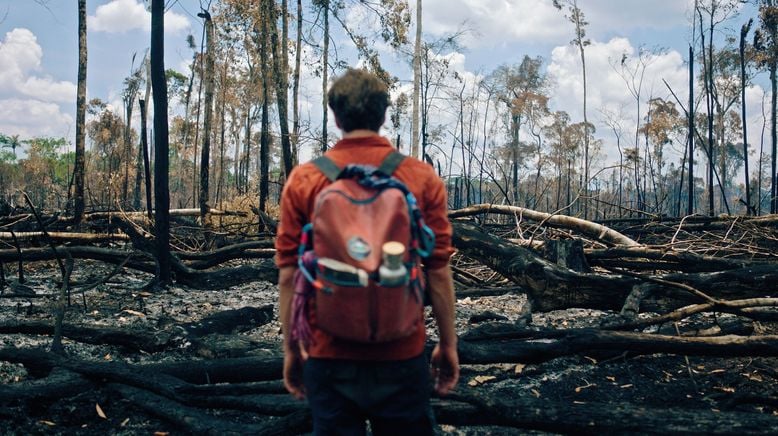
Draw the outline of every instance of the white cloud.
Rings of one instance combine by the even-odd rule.
[[[134,30],[150,31],[151,22],[151,14],[146,9],[142,1],[134,0],[113,0],[108,3],[97,7],[95,15],[87,18],[88,30],[97,32],[116,33],[123,33]],[[177,33],[190,27],[190,22],[185,16],[169,11],[165,15],[165,31],[171,33]]]
[[[611,0],[590,0],[577,2],[594,32],[615,31],[620,32],[637,28],[664,29],[679,25],[690,24],[690,16],[694,0],[654,0],[650,1],[638,0],[622,0],[616,4]]]
[[[470,47],[520,41],[526,42],[541,41],[551,38],[559,38],[568,30],[563,27],[564,19],[549,0],[427,0],[423,2],[424,33],[440,36],[453,33],[463,29],[475,29],[478,34],[468,33],[463,43]]]
[[[66,136],[74,124],[73,118],[69,115],[62,112],[57,104],[48,102],[42,102],[37,100],[12,98],[0,100],[0,132],[10,135],[19,135],[23,138],[46,136]]]
[[[42,55],[42,48],[37,44],[37,39],[33,33],[27,29],[21,28],[16,28],[7,33],[0,46],[0,61],[4,66],[0,73],[6,81],[9,74],[15,76],[22,74],[27,71],[39,68]]]
[[[626,38],[614,38],[606,42],[593,41],[586,49],[587,85],[587,117],[596,127],[598,137],[606,137],[604,152],[610,162],[617,154],[615,147],[610,145],[610,129],[599,121],[603,118],[600,113],[601,108],[614,112],[623,111],[622,125],[627,138],[631,137],[629,132],[634,132],[637,122],[637,102],[622,76],[627,77],[635,90],[640,85],[641,101],[641,118],[645,115],[647,100],[656,97],[672,100],[673,98],[665,85],[663,79],[670,85],[683,102],[687,97],[686,85],[688,78],[687,67],[681,54],[675,51],[653,53],[645,52],[643,56],[645,68],[641,86],[639,76],[643,68],[638,62],[638,50]],[[553,84],[554,90],[550,104],[554,110],[563,110],[569,113],[573,122],[583,121],[583,84],[580,56],[577,47],[566,45],[557,47],[552,52],[548,72]],[[621,60],[625,53],[624,66],[627,70],[637,72],[635,81],[620,73],[622,67]]]
[[[568,12],[557,10],[550,0],[424,0],[423,6],[424,24],[424,33],[441,36],[453,33],[461,29],[474,29],[478,34],[467,34],[462,42],[468,47],[499,46],[516,43],[527,44],[551,44],[555,45],[567,43],[573,36],[573,28],[565,17]],[[595,38],[608,37],[638,28],[660,30],[687,23],[692,0],[624,0],[617,2],[610,0],[588,0],[577,2],[589,24],[586,29],[588,36]],[[410,8],[415,12],[415,1]]]
[[[18,28],[6,33],[4,40],[0,41],[0,65],[4,65],[0,71],[0,96],[14,96],[23,95],[46,101],[63,102],[75,100],[76,88],[72,82],[64,81],[58,81],[48,75],[38,76],[32,75],[40,70],[43,53],[35,35],[27,29]]]
[[[43,51],[34,34],[29,29],[17,28],[7,33],[0,43],[0,115],[0,133],[18,135],[24,138],[39,136],[63,136],[69,133],[73,120],[72,116],[61,109],[60,104],[70,104],[75,107],[76,85],[68,81],[59,81],[46,74],[40,74]]]

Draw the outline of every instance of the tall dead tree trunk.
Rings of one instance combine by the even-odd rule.
[[[322,0],[322,8],[324,15],[324,29],[323,44],[322,67],[322,109],[323,113],[322,130],[322,136],[321,149],[322,153],[326,151],[328,147],[328,134],[327,130],[328,126],[327,88],[328,84],[329,59],[329,14],[330,0]]]
[[[713,135],[714,131],[713,118],[714,105],[713,100],[713,39],[714,23],[713,12],[711,12],[709,29],[710,33],[710,40],[707,47],[705,45],[705,33],[703,29],[701,32],[701,39],[703,59],[704,79],[706,92],[707,112],[708,142],[707,146],[708,160],[708,212],[709,216],[714,216],[715,212],[714,205],[714,178],[713,173],[715,164],[714,155],[714,140]],[[702,23],[702,16],[700,12],[700,22]]]
[[[265,9],[262,14],[261,30],[257,33],[260,40],[260,62],[262,89],[262,110],[259,165],[259,210],[265,213],[269,190],[269,111],[269,100],[270,94],[268,89],[270,84],[269,78],[268,57],[268,20],[271,18],[267,16]],[[261,217],[259,218],[261,232],[263,226]]]
[[[222,191],[224,187],[225,179],[225,163],[226,129],[226,124],[227,76],[227,64],[223,64],[222,67],[220,85],[220,116],[219,120],[220,126],[219,149],[219,168],[216,191],[215,194],[215,202],[220,208],[223,197]]]
[[[139,138],[138,151],[136,155],[135,172],[135,177],[133,191],[133,209],[136,211],[140,210],[141,206],[141,187],[143,175],[143,153],[142,144],[143,138]],[[145,120],[141,120],[141,124],[145,124]],[[142,100],[140,97],[138,101]]]
[[[134,191],[134,206],[135,210],[140,210],[141,196],[141,183],[145,174],[146,198],[147,196],[146,206],[150,216],[152,205],[150,201],[149,176],[148,145],[146,133],[147,132],[146,125],[147,121],[146,116],[147,113],[145,108],[140,108],[141,122],[141,136],[138,148],[138,155],[136,167],[136,177]],[[144,97],[139,98],[139,104],[148,102],[151,91],[150,74],[150,66],[148,56],[144,56],[144,67],[146,72],[145,89]]]
[[[80,224],[83,218],[85,209],[84,194],[85,154],[85,132],[86,94],[87,62],[87,29],[86,0],[78,0],[78,40],[79,54],[77,84],[76,121],[75,158],[73,178],[74,182],[74,217],[76,225]]]
[[[177,184],[177,190],[183,193],[184,200],[186,194],[183,190],[185,173],[184,168],[184,151],[189,148],[189,137],[191,129],[190,122],[190,105],[195,76],[197,69],[197,61],[198,59],[194,37],[190,34],[187,38],[188,47],[193,50],[193,54],[188,84],[184,98],[184,115],[182,152],[180,156],[179,173]]]
[[[745,59],[746,37],[749,32],[753,22],[753,18],[741,27],[739,52],[740,56],[741,94],[741,105],[743,140],[744,177],[746,200],[746,215],[751,215],[752,207],[750,194],[748,146],[746,110],[746,74]]]
[[[204,80],[205,80],[205,89],[203,131],[203,143],[201,153],[199,200],[199,205],[201,212],[201,222],[205,223],[205,217],[209,208],[208,204],[209,198],[209,183],[211,136],[213,112],[214,78],[214,51],[215,45],[213,39],[213,24],[210,13],[204,10],[197,16],[204,19],[204,24],[206,32],[206,50]]]
[[[239,124],[241,117],[238,116],[237,106],[233,104],[230,108],[231,124],[230,123],[232,141],[234,145],[232,166],[235,184],[234,186],[236,195],[239,194],[239,181],[238,183],[239,175],[239,163],[241,144],[240,133],[241,125]]]
[[[123,155],[124,167],[124,175],[122,183],[122,206],[125,207],[128,205],[129,179],[129,171],[132,153],[131,152],[131,128],[132,114],[134,106],[135,90],[135,86],[130,86],[127,94],[124,98],[125,108],[125,115],[126,119],[124,129],[124,151]]]
[[[771,86],[771,115],[770,117],[771,133],[771,192],[770,209],[771,213],[778,213],[778,179],[777,167],[778,157],[778,132],[776,131],[778,115],[778,108],[775,107],[778,105],[778,80],[777,75],[778,65],[775,60],[770,63],[769,69]]]
[[[519,192],[518,169],[519,133],[521,121],[521,118],[519,114],[514,113],[511,117],[511,149],[512,171],[512,189],[513,189],[511,202],[515,206],[519,206]],[[512,112],[514,109],[512,106],[511,108]]]
[[[201,40],[200,49],[198,60],[199,68],[197,68],[200,79],[198,83],[196,114],[194,126],[195,130],[195,134],[193,143],[194,147],[192,169],[192,203],[195,208],[198,204],[197,198],[199,194],[198,189],[198,176],[197,165],[199,141],[200,130],[199,126],[200,124],[202,105],[202,95],[204,80],[204,46],[207,30],[205,20],[203,26],[203,32]]]
[[[140,145],[142,153],[145,184],[145,188],[146,206],[149,219],[152,220],[152,214],[153,206],[151,192],[151,184],[150,167],[147,137],[146,100],[140,98],[139,102],[141,117],[141,141]]]
[[[299,90],[301,65],[302,35],[302,19],[303,13],[301,0],[297,0],[297,25],[295,57],[295,66],[293,76],[293,127],[292,132],[295,163],[297,162],[297,148],[299,141],[300,129],[299,106]]]
[[[416,21],[416,30],[414,51],[413,58],[413,67],[414,79],[413,86],[412,119],[412,135],[410,155],[417,158],[419,157],[419,126],[420,122],[419,117],[419,111],[421,79],[421,50],[422,28],[422,0],[417,0]]]
[[[584,125],[584,178],[582,188],[584,195],[583,199],[584,219],[588,219],[588,207],[589,203],[588,194],[589,176],[590,162],[589,125],[587,115],[587,77],[586,70],[585,51],[584,47],[589,44],[589,40],[585,39],[585,32],[584,27],[587,23],[584,20],[583,14],[577,5],[577,1],[574,0],[573,14],[575,18],[576,34],[576,44],[579,49],[582,66],[583,111]]]
[[[691,216],[694,212],[694,132],[695,128],[694,115],[694,57],[693,48],[690,44],[689,49],[689,107],[687,116],[688,118],[688,172],[688,193],[687,214]]]
[[[288,177],[292,169],[293,165],[291,146],[289,135],[288,116],[287,80],[286,79],[288,72],[280,55],[280,52],[286,52],[286,38],[282,39],[283,46],[279,45],[276,22],[275,1],[265,1],[266,7],[266,14],[271,41],[271,46],[273,62],[273,71],[276,93],[276,100],[280,126],[282,159],[284,172],[284,177]]]
[[[777,171],[778,155],[778,133],[776,124],[778,116],[778,68],[778,3],[774,0],[760,0],[759,5],[761,44],[760,64],[768,67],[771,89],[771,106],[770,117],[771,145],[770,196],[769,202],[770,206],[770,213],[778,213],[778,175]]]
[[[150,55],[154,108],[155,179],[155,228],[157,265],[156,280],[162,286],[169,284],[171,279],[171,268],[169,236],[169,180],[168,176],[169,166],[169,143],[167,89],[164,61],[164,22],[165,0],[152,0],[151,7],[151,34]]]

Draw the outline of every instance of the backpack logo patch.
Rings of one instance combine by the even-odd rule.
[[[371,247],[365,240],[358,236],[353,236],[348,240],[347,245],[347,250],[349,254],[354,260],[361,261],[367,258],[371,251]]]

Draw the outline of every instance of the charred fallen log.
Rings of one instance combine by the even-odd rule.
[[[167,348],[172,339],[170,332],[161,332],[135,331],[125,328],[119,328],[63,324],[63,336],[78,342],[93,344],[103,344],[119,346],[134,350],[142,350],[148,352],[162,351]],[[0,334],[20,334],[43,335],[51,335],[55,332],[52,323],[39,321],[5,321],[0,324]]]
[[[645,407],[628,403],[588,403],[569,401],[556,401],[531,397],[493,398],[482,395],[471,395],[453,394],[451,398],[458,401],[473,404],[480,408],[483,413],[491,415],[503,425],[519,428],[569,434],[628,434],[632,433],[647,434],[772,434],[778,422],[778,418],[766,414],[737,412],[722,413],[708,409],[686,410],[678,408],[659,409]]]
[[[474,225],[461,222],[454,222],[453,243],[462,254],[478,260],[524,288],[531,302],[533,310],[546,311],[573,307],[596,308],[618,310],[633,286],[639,283],[637,279],[630,277],[579,273],[556,265],[542,258],[530,250],[517,246],[497,237],[484,232]]]
[[[40,247],[30,248],[25,248],[18,251],[14,249],[6,249],[0,250],[0,260],[7,262],[12,262],[21,261],[25,262],[42,261],[47,261],[56,259],[57,255],[64,256],[67,251],[73,259],[87,259],[100,261],[117,265],[122,263],[128,256],[132,254],[133,258],[128,261],[126,266],[133,269],[153,273],[154,267],[153,258],[144,252],[135,250],[131,251],[107,248],[84,246],[78,246],[64,247],[60,246],[55,248],[55,250]]]
[[[172,423],[182,429],[200,434],[245,434],[248,430],[253,434],[297,434],[310,430],[311,423],[305,404],[284,394],[268,393],[246,386],[236,389],[221,385],[196,386],[160,371],[158,365],[130,365],[119,362],[89,362],[62,357],[40,351],[1,349],[0,360],[23,361],[28,368],[49,366],[50,374],[40,382],[30,382],[0,389],[0,403],[7,404],[34,399],[45,393],[60,398],[66,398],[83,389],[105,387],[147,413]],[[464,386],[446,399],[432,401],[438,423],[459,425],[497,425],[516,428],[568,433],[675,432],[729,434],[735,432],[747,434],[767,434],[773,431],[777,418],[766,414],[735,412],[715,412],[710,410],[660,409],[625,403],[586,403],[518,395],[510,398],[486,396]],[[225,411],[250,412],[246,415],[230,414],[225,417]],[[276,359],[276,378],[280,377],[280,359]],[[22,394],[23,388],[30,388],[30,394]],[[79,386],[78,391],[65,389]]]
[[[629,352],[635,354],[647,354],[664,353],[688,355],[729,357],[742,356],[778,356],[778,336],[754,336],[748,337],[731,335],[712,337],[683,337],[651,334],[583,329],[537,331],[503,325],[480,328],[476,333],[465,335],[459,343],[460,362],[464,364],[521,363],[541,363],[559,357],[577,354],[603,352]],[[148,364],[136,366],[144,371],[166,375],[190,384],[239,383],[277,380],[281,378],[282,358],[278,355],[269,357],[248,357]],[[61,358],[36,350],[8,348],[0,350],[0,360],[22,363],[33,373],[46,375],[54,366],[63,366],[60,362]],[[85,375],[91,371],[103,371],[102,367],[95,367],[96,363],[81,365],[70,364],[64,367]],[[170,386],[174,391],[178,386]]]
[[[180,284],[200,289],[223,289],[227,287],[249,282],[266,280],[272,282],[277,281],[277,270],[272,262],[260,262],[255,265],[244,265],[207,271],[196,269],[196,267],[211,266],[217,260],[223,262],[242,257],[266,258],[275,254],[255,249],[247,249],[243,251],[228,252],[208,261],[196,261],[192,267],[180,260],[173,262],[175,279]],[[97,260],[117,265],[126,262],[125,267],[152,274],[155,272],[155,266],[151,255],[141,250],[132,251],[86,246],[63,247],[59,246],[54,250],[46,248],[24,248],[20,253],[13,249],[0,250],[0,261],[15,261],[19,260],[27,262],[52,260],[56,259],[57,254],[69,253],[72,258]],[[130,253],[134,257],[127,262],[126,258]]]
[[[454,222],[453,244],[464,254],[483,263],[526,289],[534,310],[547,311],[574,307],[619,310],[634,287],[647,283],[651,277],[642,278],[632,275],[579,273],[547,261],[531,251],[484,232],[474,225],[461,222]],[[737,268],[720,271],[691,274],[674,273],[654,276],[665,284],[651,282],[651,287],[640,307],[645,310],[662,311],[674,309],[687,304],[700,303],[700,296],[666,284],[677,283],[700,290],[711,297],[720,299],[760,297],[778,291],[778,270],[774,263],[760,262]]]
[[[268,305],[261,307],[245,307],[240,309],[218,312],[199,321],[181,324],[168,329],[155,331],[126,328],[118,328],[98,326],[63,324],[62,329],[63,336],[78,342],[93,344],[121,346],[134,351],[157,352],[179,346],[186,341],[195,341],[207,335],[232,333],[250,330],[270,322],[273,318],[273,305]],[[51,323],[39,321],[16,321],[8,320],[0,323],[0,334],[19,334],[52,335],[55,329]]]
[[[167,374],[192,384],[238,383],[270,381],[281,379],[283,359],[279,353],[276,357],[245,357],[191,361],[157,363],[144,365],[146,369]]]
[[[17,241],[42,240],[46,235],[53,240],[60,243],[99,243],[115,241],[129,241],[129,236],[120,233],[112,234],[86,233],[64,232],[31,232],[0,232],[0,240],[14,240],[15,237]]]
[[[272,320],[274,316],[272,305],[266,305],[259,308],[249,306],[238,309],[221,311],[208,316],[200,320],[193,322],[178,325],[185,330],[189,336],[198,337],[216,333],[221,334],[225,334],[246,331],[266,324]]]
[[[201,270],[217,266],[228,261],[237,259],[258,258],[272,258],[275,254],[272,240],[259,240],[257,241],[251,241],[229,245],[212,251],[202,252],[179,252],[175,254],[183,261],[188,262],[188,264],[191,268]]]
[[[265,424],[246,422],[237,422],[233,419],[218,418],[199,408],[188,406],[172,399],[144,390],[121,384],[110,384],[109,387],[115,392],[149,414],[160,418],[173,424],[177,427],[193,434],[236,435],[250,434],[265,435],[275,435],[298,434],[307,431],[311,428],[309,413],[303,409],[304,404],[299,402],[298,412],[289,415],[290,419],[281,419],[269,421]]]
[[[596,240],[600,241],[609,245],[638,246],[637,242],[622,234],[600,224],[574,217],[565,215],[551,214],[514,206],[486,204],[480,204],[448,213],[450,218],[457,218],[481,214],[492,213],[515,216],[519,219],[525,218],[534,220],[548,226],[573,229]]]
[[[0,404],[7,404],[11,402],[28,401],[35,401],[40,399],[53,398],[62,398],[70,396],[75,392],[82,392],[92,387],[90,382],[79,374],[62,368],[54,368],[48,376],[40,379],[29,380],[7,385],[0,384]]]
[[[494,326],[486,326],[471,334],[464,336],[458,345],[462,362],[479,364],[505,362],[510,363],[538,363],[568,355],[609,351],[628,352],[635,354],[647,354],[664,353],[685,355],[730,357],[743,356],[778,356],[778,336],[773,335],[755,336],[742,336],[730,335],[711,337],[684,337],[628,332],[607,331],[592,329],[549,330],[539,331],[519,328],[509,325],[502,324]]]
[[[641,246],[643,247],[614,247],[602,249],[590,249],[584,250],[588,262],[594,266],[627,267],[634,269],[660,271],[698,272],[710,272],[742,268],[767,263],[763,261],[757,261],[746,259],[732,259],[721,257],[707,256],[686,252],[676,252],[668,249]],[[630,259],[635,261],[629,263]]]
[[[517,246],[502,238],[490,235],[467,223],[454,221],[454,245],[463,253],[482,262],[524,288],[530,296],[535,310],[549,310],[572,307],[586,307],[617,310],[635,286],[645,283],[644,279],[618,274],[590,274],[581,272],[544,259],[533,251]],[[641,269],[650,272],[664,271],[660,278],[690,285],[718,298],[760,297],[778,289],[778,270],[773,262],[721,258],[627,244],[632,246],[585,250],[586,259],[578,262],[584,272],[586,264],[616,268]],[[202,289],[221,289],[227,286],[258,280],[276,281],[277,271],[270,261],[213,270],[217,266],[235,259],[258,258],[267,259],[275,255],[270,239],[240,243],[201,253],[179,252],[172,258],[175,280],[180,284]],[[0,250],[0,262],[50,260],[67,251],[74,259],[85,258],[119,264],[126,261],[126,267],[150,273],[154,273],[153,240],[139,231],[138,226],[123,218],[116,218],[115,222],[132,241],[134,251],[107,248],[74,246],[52,250],[33,248]],[[701,301],[667,286],[652,286],[641,309],[663,311]],[[597,230],[605,233],[610,244],[620,241],[618,234],[608,234],[606,229],[585,227],[589,233]],[[135,253],[130,260],[126,260],[128,253]],[[556,217],[557,225],[565,222]],[[690,270],[697,274],[681,274]],[[466,281],[474,285],[478,281]]]

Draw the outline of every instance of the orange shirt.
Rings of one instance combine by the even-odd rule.
[[[330,181],[310,162],[295,168],[291,173],[282,193],[280,221],[275,245],[277,250],[276,262],[279,268],[297,265],[297,253],[302,227],[310,221],[314,208],[315,197]],[[451,244],[451,226],[447,216],[447,200],[445,186],[432,167],[416,159],[406,158],[396,170],[393,175],[404,183],[415,196],[425,221],[435,234],[435,247],[430,257],[422,261],[428,269],[436,269],[447,264],[453,251]],[[319,330],[312,323],[313,343],[307,351],[312,357],[365,360],[400,360],[415,357],[422,353],[425,341],[425,327],[420,316],[419,327],[413,335],[393,342],[377,344],[360,344],[337,339]],[[377,167],[394,148],[387,139],[377,135],[372,137],[343,139],[325,154],[340,167],[353,163],[371,165]]]

